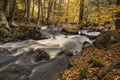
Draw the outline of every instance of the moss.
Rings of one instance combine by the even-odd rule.
[[[92,67],[103,67],[104,66],[100,60],[94,57],[92,57],[89,62],[92,63]]]
[[[86,77],[87,71],[87,69],[85,68],[80,68],[79,72],[81,77],[83,78]]]

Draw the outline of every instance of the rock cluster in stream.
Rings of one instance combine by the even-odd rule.
[[[55,80],[60,77],[60,74],[62,74],[64,70],[68,69],[69,67],[69,63],[68,58],[70,57],[67,57],[64,55],[61,54],[63,53],[67,53],[65,54],[69,56],[71,56],[72,53],[69,51],[63,51],[60,53],[61,55],[58,55],[58,57],[54,59],[50,59],[49,57],[50,57],[47,53],[40,49],[35,49],[37,50],[30,49],[29,52],[23,52],[25,53],[17,56],[11,56],[12,52],[8,51],[7,49],[1,48],[0,49],[0,80]]]
[[[25,40],[32,39],[36,40],[45,39],[46,37],[42,35],[39,28],[37,27],[30,27],[20,26],[16,26],[18,27],[11,28],[7,29],[9,28],[0,27],[0,41],[3,42],[7,42],[16,41]]]
[[[29,27],[31,28],[24,27],[26,28],[21,27],[10,29],[10,32],[6,29],[4,37],[2,35],[1,41],[4,40],[5,40],[5,42],[22,40],[26,40],[26,41],[20,42],[22,41],[17,42],[1,44],[1,47],[4,47],[0,49],[0,55],[1,53],[0,60],[0,79],[7,80],[7,79],[10,80],[56,80],[59,78],[61,78],[62,74],[65,70],[70,68],[71,66],[69,62],[70,59],[75,57],[73,53],[73,52],[78,53],[81,51],[83,45],[82,45],[86,40],[85,46],[83,47],[87,47],[91,46],[88,42],[92,43],[92,42],[88,37],[78,34],[80,35],[71,35],[65,38],[65,34],[61,34],[61,29],[59,32],[57,29],[55,25],[55,30],[51,30],[54,28],[51,28],[41,27],[41,33],[39,29],[40,28]],[[51,38],[43,40],[37,40],[46,38],[47,35],[51,37],[52,33],[54,33],[54,31],[57,31],[53,35],[60,34],[56,36],[56,39],[51,39]],[[25,39],[36,39],[34,40],[27,40]],[[52,56],[57,56],[54,58],[50,56]],[[20,34],[18,34],[18,31],[20,31]],[[77,33],[79,32],[75,29]],[[90,34],[86,32],[86,31],[84,32],[88,34]],[[54,52],[50,51],[53,50],[54,50]],[[55,53],[56,53],[56,55],[52,54]],[[67,33],[69,34],[68,31]],[[7,34],[10,33],[12,34]],[[2,30],[1,31],[2,33]]]

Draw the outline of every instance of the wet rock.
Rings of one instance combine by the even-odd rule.
[[[0,74],[0,80],[18,80],[19,78],[18,79],[19,75],[14,73],[9,72],[5,72],[5,73]]]
[[[95,46],[99,48],[106,48],[111,47],[109,46],[120,41],[120,31],[106,31],[108,32],[103,32],[99,35],[94,43]]]
[[[68,59],[64,57],[60,57],[60,58],[53,60],[55,61],[50,62],[47,64],[40,66],[36,68],[35,67],[35,72],[33,72],[30,76],[30,80],[57,80],[57,79],[60,75],[61,74],[65,71],[64,70],[68,69],[69,68],[69,64]]]
[[[67,49],[64,50],[59,53],[58,52],[58,56],[65,55],[69,57],[72,57],[73,56],[73,52],[69,50],[65,50]]]
[[[0,72],[0,78],[2,78],[4,80],[27,80],[29,75],[30,75],[31,71],[31,69],[29,67],[16,65],[12,65],[10,66],[6,69],[4,71]]]
[[[26,27],[21,29],[20,27],[20,32],[19,36],[21,40],[24,39],[22,40],[27,39],[35,39],[33,40],[45,39],[45,38],[41,33],[39,30],[39,28],[33,27],[27,28],[29,27]]]
[[[74,30],[69,31],[64,29],[62,29],[62,33],[65,34],[78,34],[78,31],[74,31]]]
[[[89,35],[82,33],[80,34],[88,37],[88,38],[94,40],[92,39],[96,39],[96,36]]]
[[[37,62],[43,60],[48,60],[50,56],[44,51],[40,49],[35,50],[35,53],[37,53],[36,58],[36,60]]]
[[[83,49],[94,47],[94,45],[90,43],[85,41],[83,44],[82,50]]]
[[[46,37],[45,36],[41,34],[40,29],[36,27],[28,27],[22,26],[19,26],[15,27],[13,29],[13,27],[8,30],[9,29],[4,28],[0,28],[0,41],[5,42],[12,42],[10,41],[14,42],[12,41],[17,41],[31,39],[38,40],[42,39],[46,39]]]
[[[66,25],[64,25],[62,31],[63,34],[78,34],[78,32],[79,28],[75,26],[68,24]]]
[[[8,50],[4,48],[0,48],[0,55],[2,54],[6,55],[4,54],[9,54],[12,53]]]

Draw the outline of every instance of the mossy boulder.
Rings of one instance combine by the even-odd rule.
[[[119,42],[120,40],[120,31],[106,31],[108,32],[103,32],[99,35],[94,43],[94,45],[98,48],[102,49],[105,48],[109,48],[110,46],[111,45]]]

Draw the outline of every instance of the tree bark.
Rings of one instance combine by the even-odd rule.
[[[41,4],[41,0],[38,0],[38,22],[40,19],[40,9],[41,5],[39,4]]]
[[[10,0],[4,0],[4,6],[3,10],[6,15],[9,15],[9,8]]]
[[[100,0],[98,0],[98,25],[100,28]]]
[[[54,10],[57,10],[56,9],[56,1],[54,1]],[[54,16],[56,16],[56,12],[54,11],[54,14],[53,19],[57,18]]]
[[[46,5],[45,7],[46,3],[46,0],[44,0],[43,5],[43,21],[46,21],[46,7],[45,9]]]
[[[115,22],[116,29],[120,29],[120,12],[117,12],[116,16],[117,20]],[[116,0],[116,6],[119,6],[120,5],[120,1],[118,0]]]
[[[69,22],[68,18],[69,14],[69,0],[68,0],[67,9],[67,13],[65,22],[68,23]]]
[[[14,16],[15,12],[16,0],[13,0],[13,4],[11,12],[11,16],[10,14],[11,17],[10,17],[13,22],[14,20]]]
[[[24,0],[24,18],[27,14],[27,0]]]
[[[81,27],[82,25],[83,18],[84,14],[83,16],[84,12],[84,0],[80,0],[80,4],[79,17],[79,23]]]
[[[34,16],[34,4],[35,0],[33,0],[32,11],[32,16]]]
[[[31,0],[27,0],[27,19],[30,24],[30,4]]]
[[[43,9],[42,0],[40,0],[41,2],[40,1],[41,11],[41,18],[43,24]]]
[[[49,20],[50,16],[53,3],[54,2],[48,1],[48,7],[47,18],[47,22],[49,22]]]

